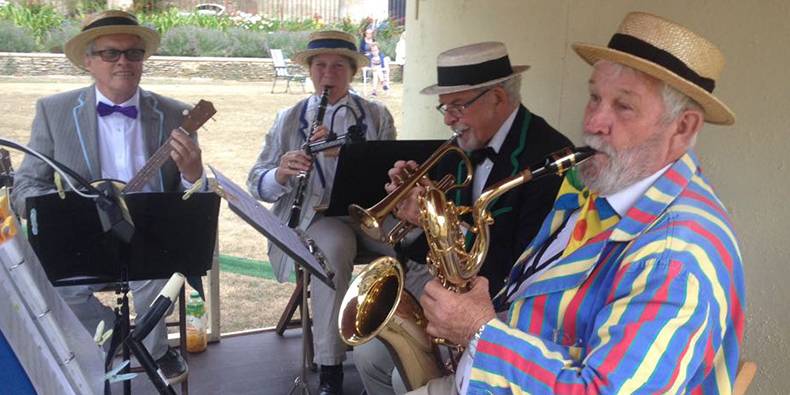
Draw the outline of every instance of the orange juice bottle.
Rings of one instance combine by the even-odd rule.
[[[195,353],[204,351],[207,347],[207,327],[204,303],[197,291],[192,291],[188,302],[186,306],[186,330],[187,334],[186,345],[187,351]]]

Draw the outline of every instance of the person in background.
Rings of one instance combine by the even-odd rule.
[[[372,84],[373,88],[371,92],[371,96],[377,96],[377,89],[380,87],[384,92],[388,92],[389,88],[389,67],[387,63],[389,62],[389,57],[386,57],[379,49],[378,43],[374,42],[370,46],[370,52],[368,57],[370,63],[369,67],[372,75]]]
[[[406,59],[406,43],[405,30],[400,35],[399,39],[396,45],[395,54],[395,63],[402,65],[405,65]]]
[[[369,58],[371,50],[371,45],[376,42],[375,37],[375,31],[372,20],[371,20],[370,24],[366,27],[360,40],[359,47],[359,52]]]

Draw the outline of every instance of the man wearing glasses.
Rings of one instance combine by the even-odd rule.
[[[498,42],[484,42],[451,49],[440,54],[437,59],[438,83],[421,90],[422,94],[439,96],[438,111],[444,116],[444,122],[457,135],[456,144],[467,152],[474,166],[472,186],[460,191],[451,191],[446,197],[457,205],[470,206],[486,188],[545,158],[548,154],[573,145],[568,139],[553,128],[541,117],[530,112],[521,102],[521,74],[530,66],[511,65],[505,46]],[[489,207],[494,219],[490,229],[490,243],[487,256],[479,274],[490,280],[492,297],[504,282],[511,266],[538,231],[541,221],[550,211],[561,181],[560,177],[552,176],[525,184],[504,194]],[[354,349],[354,359],[368,394],[404,393],[406,389],[397,374],[393,374],[395,366],[385,346],[376,339]],[[401,255],[408,258],[405,287],[418,298],[430,276],[424,264],[428,246],[423,235],[407,246],[401,246]],[[430,179],[437,180],[446,174],[453,174],[457,180],[467,176],[459,158],[448,155],[436,168]],[[409,199],[398,207],[396,216],[418,225],[417,197],[424,189],[418,185],[412,191]],[[416,162],[397,161],[389,173],[391,181],[385,187],[389,193],[406,177],[404,169],[418,167]]]
[[[185,104],[138,88],[144,61],[157,50],[161,38],[155,30],[140,26],[133,15],[120,11],[107,11],[87,18],[80,33],[66,43],[65,54],[74,65],[89,72],[95,83],[91,86],[43,98],[38,101],[30,138],[29,147],[54,159],[79,173],[85,179],[114,179],[127,182],[143,167],[147,160],[172,133],[173,141],[172,162],[167,162],[143,190],[149,192],[176,191],[191,187],[203,174],[201,152],[195,140],[175,129],[180,125]],[[15,187],[12,196],[16,212],[25,216],[25,198],[50,193],[55,190],[52,169],[33,156],[26,156],[15,176]],[[110,326],[113,321],[113,312],[93,297],[92,293],[104,285],[58,287],[60,294],[92,334],[101,319]],[[170,381],[177,381],[187,373],[187,367],[180,355],[167,346],[167,333],[163,319],[143,342]],[[167,280],[130,282],[137,315],[143,315]]]

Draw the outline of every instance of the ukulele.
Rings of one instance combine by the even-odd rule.
[[[173,148],[170,143],[173,139],[172,134],[148,160],[144,166],[132,177],[132,179],[125,183],[114,180],[112,181],[120,190],[122,194],[142,191],[147,182],[152,178],[161,167],[169,158]],[[177,128],[190,136],[217,112],[212,103],[201,99],[184,117],[181,125]],[[103,181],[99,180],[93,183],[102,182]]]

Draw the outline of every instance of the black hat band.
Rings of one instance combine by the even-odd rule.
[[[91,29],[106,26],[116,25],[136,26],[140,26],[137,22],[131,19],[123,17],[109,17],[107,18],[101,18],[86,26],[82,30],[83,32]]]
[[[503,57],[475,64],[454,66],[441,66],[437,67],[438,77],[438,86],[450,86],[475,85],[512,75],[513,71],[508,56]]]
[[[345,40],[337,39],[317,39],[309,42],[307,48],[308,50],[319,49],[347,49],[356,52],[357,50],[356,45]]]
[[[673,72],[688,81],[696,85],[710,93],[712,93],[715,87],[715,80],[700,75],[689,67],[681,60],[670,53],[640,39],[630,35],[617,33],[613,35],[608,44],[609,48],[624,52],[657,64]]]

